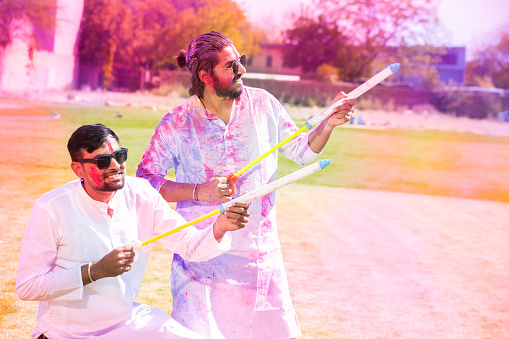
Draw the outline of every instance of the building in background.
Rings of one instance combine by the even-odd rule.
[[[300,68],[291,68],[283,66],[284,52],[286,46],[283,44],[260,44],[260,52],[247,58],[248,62],[247,64],[248,72],[244,77],[257,78],[270,78],[270,75],[294,76],[287,79],[312,78],[312,73],[304,74]],[[438,70],[439,80],[447,85],[455,85],[460,86],[464,85],[466,68],[466,54],[465,47],[445,47],[445,54],[441,56],[441,62],[433,66]],[[408,85],[416,89],[423,89],[422,77],[409,76],[405,77],[398,73],[396,78],[399,83]]]
[[[247,65],[248,72],[243,76],[249,78],[263,78],[287,80],[291,80],[295,81],[300,79],[303,75],[301,68],[292,68],[284,66],[283,62],[284,58],[284,51],[287,47],[283,44],[260,44],[260,52],[253,55],[247,56]]]
[[[13,41],[4,49],[0,49],[0,91],[9,92],[42,92],[50,90],[61,90],[75,86],[78,77],[77,56],[77,40],[83,9],[84,0],[54,0],[56,4],[56,10],[54,14],[56,18],[54,32],[48,34],[36,24],[29,22],[23,23],[23,29],[13,32]]]
[[[434,65],[438,71],[440,81],[447,85],[464,85],[465,81],[466,65],[466,47],[447,47],[445,54],[441,56],[441,63]]]

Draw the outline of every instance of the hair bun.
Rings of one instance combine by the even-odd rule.
[[[186,52],[185,50],[181,50],[178,54],[175,59],[176,59],[177,65],[182,68],[186,68],[187,67],[186,56]]]

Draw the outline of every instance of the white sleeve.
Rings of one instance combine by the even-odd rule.
[[[56,261],[58,253],[58,243],[59,239],[58,228],[47,205],[38,201],[32,211],[31,216],[22,240],[20,258],[17,275],[16,284],[16,292],[21,300],[37,301],[48,300],[73,300],[82,298],[83,290],[83,286],[81,274],[81,266],[73,267],[69,269],[65,269],[54,265]]]
[[[215,238],[213,232],[213,223],[211,222],[209,227],[199,230],[192,225],[160,239],[162,244],[173,253],[177,253],[187,261],[205,261],[213,258],[230,250],[232,238],[230,232],[226,233],[219,243]],[[166,201],[161,197],[157,204],[155,220],[156,225],[155,229],[156,236],[186,223],[186,221],[175,211],[170,208]],[[210,218],[217,218],[216,215]]]

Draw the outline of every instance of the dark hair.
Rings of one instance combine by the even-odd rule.
[[[182,68],[187,68],[191,73],[191,87],[189,90],[189,95],[196,95],[201,98],[203,97],[204,88],[204,84],[200,79],[198,75],[200,70],[204,70],[208,73],[212,73],[212,68],[218,64],[217,55],[220,52],[226,47],[234,43],[227,37],[221,33],[214,31],[210,31],[210,32],[199,35],[192,40],[188,46],[187,51],[181,50],[175,58],[178,65]]]
[[[78,128],[71,136],[67,144],[67,147],[72,160],[75,161],[82,158],[82,149],[85,149],[89,154],[100,148],[108,138],[110,135],[120,144],[118,136],[109,128],[101,124],[93,124],[91,125],[84,125]]]

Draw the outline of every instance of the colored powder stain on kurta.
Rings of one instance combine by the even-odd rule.
[[[287,128],[291,128],[293,126],[293,122],[289,121],[285,121],[284,123],[284,127]]]
[[[101,184],[101,175],[99,171],[99,170],[94,167],[91,168],[91,173],[88,175],[91,180],[97,185],[100,186]]]
[[[181,127],[185,127],[185,123],[183,122],[189,117],[184,114],[181,113],[185,110],[184,109],[183,107],[177,107],[170,113],[171,115],[171,119],[175,125],[176,126]]]
[[[271,198],[272,198],[270,194],[269,194],[262,197],[262,205],[261,214],[263,218],[261,221],[260,226],[261,233],[263,234],[272,230],[272,220],[268,219],[269,214],[273,207],[273,202],[272,204]]]

